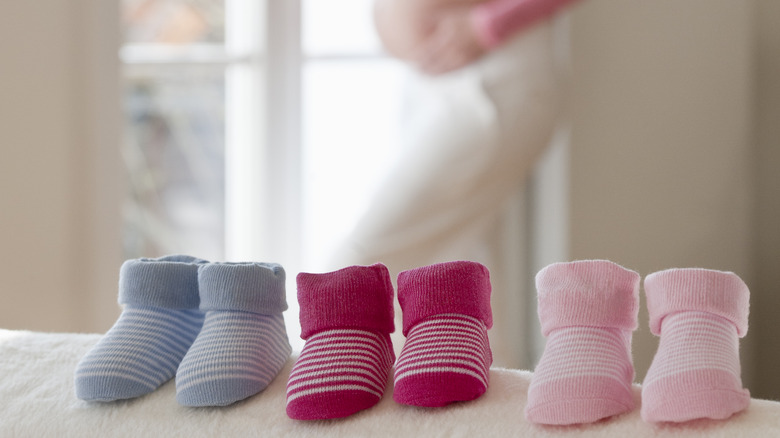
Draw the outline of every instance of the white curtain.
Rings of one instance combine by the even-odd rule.
[[[534,294],[527,289],[524,187],[529,174],[542,153],[550,143],[562,106],[562,69],[556,57],[554,25],[547,22],[526,31],[471,66],[443,76],[427,77],[410,72],[401,127],[403,153],[386,180],[376,192],[356,227],[332,261],[335,268],[353,264],[385,263],[394,277],[402,270],[450,260],[473,260],[485,264],[491,273],[494,326],[490,333],[496,366],[527,367],[527,337],[522,333],[528,306],[535,303]],[[393,345],[402,347],[401,312],[397,307],[397,328]]]

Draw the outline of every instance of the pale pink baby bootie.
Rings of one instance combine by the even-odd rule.
[[[525,416],[531,422],[552,425],[588,423],[629,411],[634,408],[632,385],[634,370],[631,357],[631,336],[637,325],[639,279],[638,274],[609,261],[596,260],[553,264],[540,271],[535,278],[538,291],[538,311],[543,335],[548,339],[541,359],[535,370],[529,389]]]
[[[749,289],[735,273],[693,268],[661,271],[647,276],[644,283],[652,333],[660,337],[660,345],[643,384],[641,416],[647,422],[681,422],[699,418],[723,419],[745,409],[750,401],[749,391],[742,388],[738,339],[746,334],[748,327]]]

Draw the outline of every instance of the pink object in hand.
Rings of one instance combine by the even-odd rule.
[[[490,48],[498,46],[514,34],[524,30],[554,15],[558,11],[576,0],[492,0],[477,4],[473,10],[471,17],[475,32],[484,46]]]
[[[596,260],[552,264],[541,270],[536,277],[538,293],[538,310],[543,334],[547,341],[542,357],[536,368],[529,388],[525,415],[529,421],[540,424],[563,425],[592,422],[632,410],[634,405],[631,385],[634,375],[631,353],[631,336],[637,325],[639,280],[638,274],[609,261]]]
[[[437,264],[402,272],[398,276],[399,301],[403,310],[403,333],[407,338],[396,365],[393,399],[398,403],[426,407],[440,407],[454,402],[472,400],[479,397],[487,390],[489,369],[492,359],[487,333],[492,324],[492,313],[490,305],[491,288],[488,269],[479,263],[464,261]]]
[[[331,273],[319,274],[300,273],[297,278],[302,336],[306,343],[290,374],[287,386],[287,413],[290,418],[302,420],[328,419],[345,417],[376,405],[383,395],[395,357],[389,335],[394,330],[393,315],[393,288],[387,268],[382,263],[369,266],[352,266]]]
[[[746,408],[750,401],[749,391],[742,388],[738,339],[746,334],[748,327],[749,289],[735,273],[694,268],[665,270],[647,276],[644,283],[650,317],[651,332],[660,336],[660,345],[643,384],[641,416],[647,422],[681,422],[701,418],[724,419]]]

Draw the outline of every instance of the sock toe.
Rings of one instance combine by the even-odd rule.
[[[641,413],[643,420],[651,422],[683,422],[701,418],[724,419],[746,408],[750,402],[750,391],[741,388],[741,383],[730,373],[721,371],[703,370],[685,372],[666,379],[662,379],[646,384],[642,391],[642,401]]]
[[[650,422],[683,422],[703,418],[718,420],[726,419],[747,408],[750,402],[750,394],[746,391],[736,391],[725,389],[712,389],[690,394],[677,394],[671,397],[665,398],[663,402],[657,403],[651,403],[642,406],[641,413],[643,420]],[[717,400],[717,406],[712,406],[713,400]]]
[[[110,402],[120,400],[135,398],[146,394],[157,388],[134,379],[119,377],[109,377],[99,376],[94,378],[86,377],[80,377],[76,379],[76,395],[80,400],[95,402]]]
[[[362,390],[343,390],[336,392],[320,393],[313,397],[299,398],[288,403],[286,411],[290,418],[298,420],[317,420],[343,418],[372,407],[380,401],[381,397],[373,393]]]
[[[488,386],[491,357],[486,327],[480,320],[463,315],[445,314],[430,317],[420,322],[409,331],[407,339],[395,368],[395,388],[393,397],[396,402],[409,405],[427,407],[440,407],[455,402],[473,400],[484,394]]]
[[[215,381],[208,381],[177,392],[176,397],[178,403],[184,406],[193,407],[220,406],[226,406],[249,397],[261,391],[266,386],[260,383],[254,384],[248,384],[244,378],[234,378]]]
[[[435,377],[429,374],[420,374],[404,378],[401,382],[397,382],[394,389],[393,398],[397,403],[423,407],[441,407],[455,402],[470,401],[478,398],[486,392],[487,386],[479,379],[469,375],[452,372],[447,372]]]
[[[535,423],[554,425],[582,424],[593,422],[633,410],[634,406],[633,393],[629,386],[613,378],[600,376],[582,376],[578,378],[563,379],[549,382],[533,382],[528,392],[528,402],[525,413],[528,420]]]
[[[550,402],[527,409],[525,413],[527,419],[535,423],[551,425],[566,425],[590,423],[631,411],[634,403],[627,404],[610,399],[602,398],[584,398],[582,399],[558,400]]]

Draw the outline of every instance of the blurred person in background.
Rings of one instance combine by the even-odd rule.
[[[550,142],[562,112],[565,64],[557,54],[559,32],[554,32],[554,16],[573,0],[375,0],[375,27],[387,52],[410,66],[401,122],[401,146],[405,149],[347,240],[333,260],[336,265],[385,263],[394,275],[405,269],[456,259],[480,261],[491,269],[494,309],[501,306],[502,297],[522,289],[514,275],[522,261],[507,244],[506,227],[520,229],[522,217],[508,217],[508,203],[521,191],[525,180]],[[519,335],[501,327],[506,318],[496,313],[494,350],[497,365],[528,366],[510,358],[519,356],[506,349],[517,350],[508,339]]]

